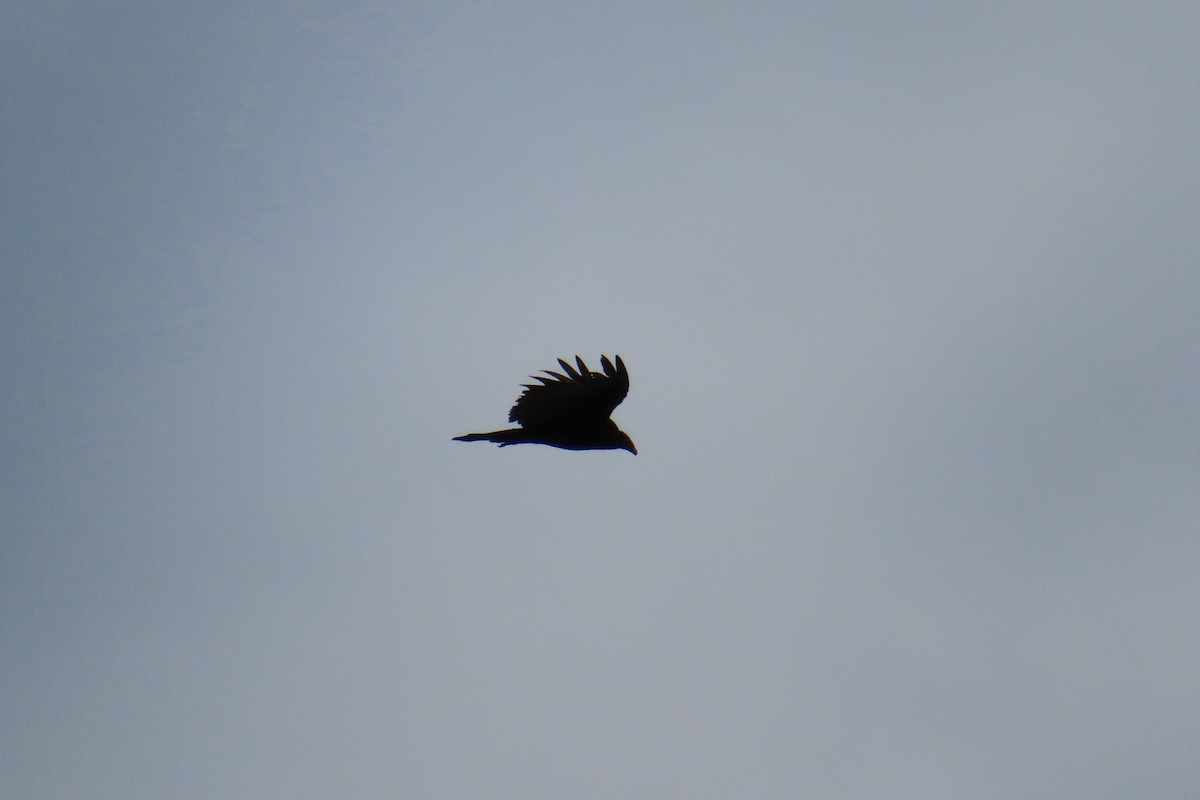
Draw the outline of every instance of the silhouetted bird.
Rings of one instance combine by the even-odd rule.
[[[454,438],[458,441],[489,441],[504,446],[522,443],[543,444],[570,450],[623,449],[636,455],[637,450],[627,434],[618,429],[609,415],[626,396],[629,386],[628,374],[620,355],[615,358],[615,365],[605,356],[601,357],[603,374],[589,370],[581,358],[576,356],[577,369],[561,358],[557,360],[566,374],[543,369],[549,377],[531,375],[540,384],[523,384],[525,389],[510,411],[509,421],[517,423],[522,427],[483,433],[472,433]]]

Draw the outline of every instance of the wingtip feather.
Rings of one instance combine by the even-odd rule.
[[[580,376],[570,364],[562,358],[557,358],[558,362],[561,366],[572,379],[579,378]]]

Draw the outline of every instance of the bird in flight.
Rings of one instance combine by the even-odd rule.
[[[521,427],[454,437],[455,441],[488,441],[503,446],[524,443],[543,444],[568,450],[623,449],[637,455],[637,450],[629,436],[619,429],[609,415],[621,403],[629,390],[629,377],[621,356],[616,356],[615,363],[601,355],[602,373],[591,371],[577,354],[575,358],[577,368],[560,358],[558,362],[564,372],[542,370],[548,377],[532,375],[537,384],[523,384],[524,390],[510,411],[508,419]]]

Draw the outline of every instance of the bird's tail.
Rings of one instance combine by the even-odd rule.
[[[487,441],[496,443],[501,447],[526,441],[525,436],[526,432],[519,428],[503,430],[482,433],[472,433],[461,436],[454,437],[454,441]]]

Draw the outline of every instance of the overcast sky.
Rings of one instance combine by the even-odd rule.
[[[1200,785],[1200,15],[1195,2],[800,3],[728,2],[9,1],[0,12],[0,263],[0,795],[24,800],[737,798],[1195,800]],[[614,415],[640,454],[452,443],[453,435],[501,427],[526,375],[572,355],[623,355],[633,387]]]

